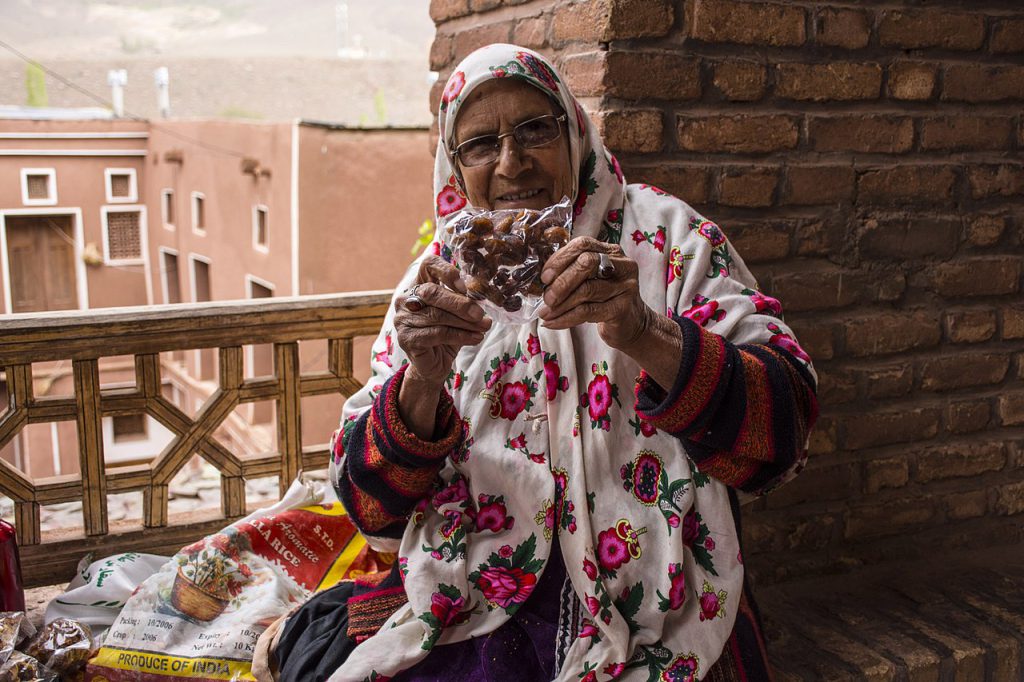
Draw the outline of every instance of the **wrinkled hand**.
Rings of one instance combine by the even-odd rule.
[[[543,298],[545,303],[538,312],[546,328],[567,329],[583,323],[597,323],[600,336],[611,347],[624,350],[639,339],[649,326],[653,313],[640,296],[637,263],[625,255],[620,246],[599,241],[590,237],[578,237],[572,239],[549,259],[541,276],[542,282],[547,285]],[[615,272],[610,277],[603,279],[598,277],[598,267],[601,253],[607,254]]]
[[[465,287],[456,268],[436,255],[425,257],[421,263],[416,282],[416,295],[423,303],[422,309],[413,312],[406,307],[409,296],[408,290],[397,297],[394,323],[398,343],[405,352],[411,365],[407,374],[425,383],[439,387],[443,384],[461,347],[480,343],[491,324],[478,304],[465,295]]]

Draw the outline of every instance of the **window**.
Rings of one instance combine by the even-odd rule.
[[[196,192],[192,192],[192,227],[194,232],[205,233],[206,228],[205,213],[205,197],[202,193]]]
[[[175,227],[174,192],[172,189],[163,189],[161,192],[161,211],[162,221],[165,228],[172,229]]]
[[[24,168],[21,172],[22,203],[28,206],[57,205],[56,176],[56,169]]]
[[[190,256],[192,275],[192,302],[203,302],[210,301],[212,291],[211,284],[210,261],[204,257],[193,254]],[[215,348],[204,348],[197,351],[197,359],[196,374],[200,380],[214,380],[217,375],[217,354]]]
[[[102,210],[102,222],[104,242],[104,263],[140,263],[144,256],[144,232],[142,222],[142,207],[131,210],[114,209],[106,206]]]
[[[145,413],[128,415],[115,416],[112,418],[113,428],[113,438],[114,442],[119,442],[141,440],[147,439],[147,421]]]
[[[138,199],[135,169],[109,168],[105,171],[106,203],[135,203]]]
[[[262,251],[268,251],[268,210],[266,206],[260,205],[254,206],[253,219],[253,244],[256,249]]]
[[[177,253],[161,248],[161,259],[160,263],[162,278],[164,298],[165,303],[175,304],[181,302],[181,294],[179,269]]]

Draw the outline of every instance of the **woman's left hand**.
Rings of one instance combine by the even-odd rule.
[[[609,346],[622,350],[637,342],[646,330],[653,312],[641,298],[638,279],[639,269],[635,261],[626,256],[619,245],[602,242],[590,237],[575,237],[547,260],[541,279],[546,286],[539,315],[549,329],[567,329],[583,323],[598,323],[598,333]]]

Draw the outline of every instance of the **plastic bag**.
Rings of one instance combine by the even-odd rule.
[[[470,297],[478,301],[486,313],[495,321],[510,324],[523,324],[534,320],[541,304],[544,287],[539,278],[548,259],[569,240],[572,226],[572,205],[567,197],[559,203],[541,211],[527,209],[486,211],[469,209],[454,214],[446,221],[447,239]]]
[[[46,671],[65,677],[69,677],[82,668],[93,653],[94,642],[89,625],[67,618],[58,618],[43,626],[37,634],[25,648],[24,653],[38,661]]]
[[[252,680],[251,663],[258,636],[273,622],[318,589],[325,589],[341,579],[386,568],[394,558],[380,556],[368,547],[339,503],[321,504],[323,491],[299,480],[295,481],[279,503],[254,513],[218,532],[182,549],[163,567],[140,585],[115,620],[98,654],[87,665],[85,679],[94,682],[155,682],[185,677],[195,680]]]
[[[20,641],[35,634],[34,628],[23,611],[13,611],[9,612],[0,612],[0,664],[6,662]]]
[[[60,678],[57,674],[47,670],[38,660],[19,651],[12,651],[10,656],[0,667],[0,682],[55,682]]]

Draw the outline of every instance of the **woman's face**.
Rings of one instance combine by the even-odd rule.
[[[571,192],[572,182],[566,126],[562,122],[559,138],[544,146],[527,149],[521,148],[512,135],[502,138],[499,158],[486,165],[468,167],[456,160],[469,201],[474,206],[488,210],[525,208],[542,209],[555,204]],[[511,133],[516,125],[541,116],[562,113],[545,94],[530,84],[517,79],[505,78],[486,81],[471,92],[462,106],[455,124],[454,147],[467,140],[486,135]]]

